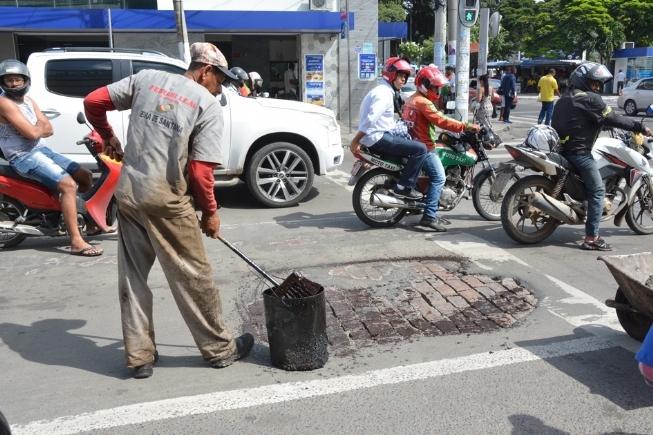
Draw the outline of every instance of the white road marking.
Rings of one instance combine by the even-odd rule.
[[[351,176],[350,172],[347,172],[337,169],[327,174],[326,173],[325,177],[338,184],[343,187],[350,192],[353,192],[355,186],[349,186],[348,183]]]
[[[38,421],[23,425],[15,425],[11,428],[14,435],[63,435],[130,425],[144,424],[148,422],[264,405],[335,394],[361,389],[428,379],[460,373],[535,361],[610,348],[615,346],[599,338],[589,337],[550,344],[481,353],[462,357],[371,371],[360,374],[321,380],[269,385],[255,388],[218,392],[143,403],[102,410],[75,416],[67,416],[48,421]]]

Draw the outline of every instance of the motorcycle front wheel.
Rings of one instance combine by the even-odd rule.
[[[626,221],[629,227],[636,233],[642,235],[648,235],[653,234],[653,200],[651,192],[647,183],[643,182],[639,187],[632,205],[628,207],[626,214]]]
[[[491,187],[496,179],[491,170],[484,170],[477,175],[478,179],[474,181],[474,189],[472,195],[473,206],[480,216],[489,221],[497,221],[501,220],[501,206],[506,193],[513,184],[520,179],[516,174],[512,174],[502,191],[496,194],[491,191]],[[499,171],[494,173],[498,175]]]
[[[554,187],[553,181],[543,176],[533,175],[521,179],[511,186],[503,201],[501,211],[501,220],[503,228],[509,237],[521,244],[536,244],[548,238],[555,230],[557,226],[557,221],[529,204],[528,197],[531,193],[542,192],[551,195]]]
[[[0,200],[0,221],[14,221],[21,216],[22,216],[25,210],[23,206],[17,201],[11,198],[5,196],[4,198]],[[0,233],[0,248],[7,248],[15,246],[21,243],[26,239],[25,235],[14,233]]]
[[[371,200],[375,194],[387,195],[392,196],[392,190],[396,184],[398,178],[396,173],[382,168],[376,168],[369,171],[362,176],[356,184],[352,197],[352,201],[354,210],[359,219],[369,226],[376,227],[389,227],[394,225],[402,219],[408,211],[406,209],[396,208],[385,208],[372,205]]]

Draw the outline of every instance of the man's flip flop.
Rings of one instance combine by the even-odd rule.
[[[76,252],[71,251],[70,255],[76,256],[89,257],[99,256],[103,254],[103,250],[90,246]],[[93,253],[89,253],[87,252],[97,250],[99,249],[99,251],[100,252]]]
[[[107,231],[103,231],[102,229],[98,229],[97,231],[90,233],[89,234],[87,231],[86,236],[94,236],[99,235],[105,233],[109,234],[114,233],[118,230],[117,229],[116,227],[109,227]]]

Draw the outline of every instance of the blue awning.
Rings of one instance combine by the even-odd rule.
[[[612,59],[623,58],[649,57],[653,57],[653,47],[639,47],[637,48],[627,49],[615,50],[612,56]]]
[[[185,10],[187,29],[196,31],[200,30],[209,31],[241,33],[248,32],[284,33],[292,32],[305,33],[339,33],[341,29],[340,12],[306,11],[247,11]],[[43,31],[52,30],[84,31],[109,29],[106,9],[79,9],[23,7],[0,7],[0,31],[17,31],[26,29]],[[168,10],[111,9],[112,27],[113,31],[156,30],[176,30],[174,11]],[[354,12],[350,16],[350,30],[354,30]]]
[[[408,26],[406,22],[378,22],[378,35],[379,39],[400,39],[407,38],[408,32]]]

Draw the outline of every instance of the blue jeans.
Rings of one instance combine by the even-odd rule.
[[[427,148],[423,143],[394,136],[386,132],[381,139],[367,148],[373,152],[378,153],[382,153],[395,156],[408,157],[407,163],[399,179],[398,184],[411,189],[415,187],[420,170],[427,155]]]
[[[22,176],[33,179],[48,187],[50,189],[56,191],[58,183],[67,176],[72,176],[81,166],[77,163],[53,151],[47,147],[43,146],[32,150],[26,154],[20,156],[13,159],[9,162],[11,167]]]
[[[578,170],[584,183],[587,192],[588,210],[588,214],[585,227],[586,236],[591,237],[597,237],[599,234],[599,226],[603,210],[603,204],[605,193],[605,187],[601,178],[596,162],[591,153],[580,155],[565,155],[566,159],[573,163]]]
[[[540,124],[545,120],[545,125],[550,125],[554,107],[554,102],[552,101],[550,102],[543,102],[541,103],[542,105],[540,113],[538,117],[538,124]]]
[[[505,96],[505,104],[503,116],[503,120],[505,121],[509,121],[510,114],[512,105],[514,100],[514,97]]]
[[[421,169],[429,176],[429,186],[425,200],[425,204],[424,215],[432,218],[436,217],[439,206],[439,200],[445,181],[445,175],[443,166],[436,150],[429,151],[429,152]]]

